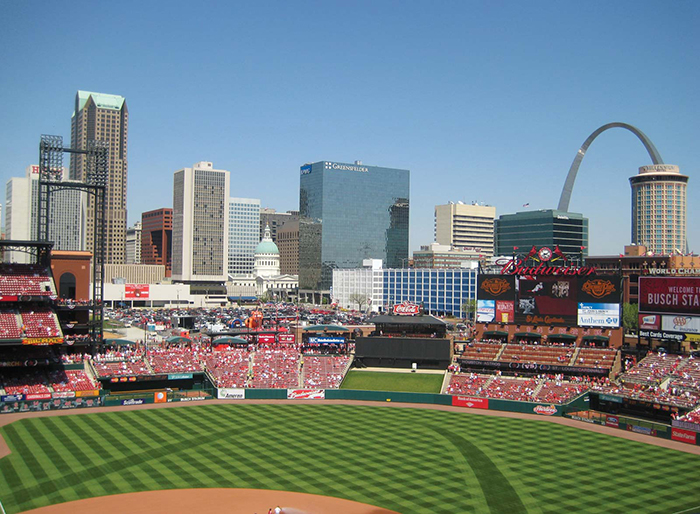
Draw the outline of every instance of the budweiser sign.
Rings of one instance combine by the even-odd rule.
[[[547,265],[545,262],[541,262],[536,266],[526,266],[526,261],[517,258],[511,259],[499,259],[495,264],[501,267],[501,275],[550,275],[573,276],[587,276],[596,274],[597,268],[589,266],[576,266],[572,265],[556,266]]]
[[[538,405],[533,409],[535,413],[542,415],[546,415],[549,416],[553,415],[557,413],[557,407],[553,406]]]
[[[416,315],[420,313],[420,305],[414,304],[407,302],[403,302],[402,304],[394,305],[393,310],[394,315]]]

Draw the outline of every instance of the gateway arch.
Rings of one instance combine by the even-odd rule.
[[[602,126],[593,132],[585,141],[578,151],[568,173],[560,198],[558,206],[558,210],[563,211],[568,211],[569,207],[570,199],[577,173],[586,151],[595,138],[603,132],[612,128],[623,128],[628,130],[637,136],[645,147],[654,164],[664,164],[663,160],[655,147],[645,134],[635,127],[625,123],[618,122],[614,122]]]

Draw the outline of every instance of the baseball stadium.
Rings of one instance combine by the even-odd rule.
[[[491,330],[483,323],[463,338],[444,321],[401,306],[404,315],[376,315],[365,325],[281,323],[261,306],[176,312],[165,309],[106,310],[98,298],[81,292],[86,285],[67,281],[61,263],[44,243],[23,244],[34,260],[32,264],[0,264],[0,504],[3,513],[171,512],[312,513],[544,513],[548,512],[683,513],[700,512],[700,493],[697,488],[700,366],[692,355],[651,352],[639,360],[628,359],[601,334],[551,333],[546,342],[537,331]],[[159,325],[159,336],[133,340],[104,331],[126,321],[138,331]],[[182,329],[180,320],[214,319],[224,330]],[[285,306],[297,316],[304,307]]]

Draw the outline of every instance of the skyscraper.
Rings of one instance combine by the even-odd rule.
[[[299,273],[299,290],[328,293],[332,283],[332,269],[360,268],[364,259],[381,259],[387,268],[400,267],[408,257],[410,171],[406,170],[363,165],[359,162],[351,164],[322,161],[300,167]]]
[[[141,222],[137,222],[131,227],[127,228],[125,250],[125,256],[126,264],[141,264],[141,249],[142,245],[141,241],[142,237],[142,226]]]
[[[557,247],[565,254],[578,257],[582,252],[584,257],[588,255],[588,219],[581,214],[549,209],[551,210],[526,211],[513,214],[501,215],[495,222],[496,255],[510,255],[514,253],[527,252],[533,246],[538,248],[546,247],[552,250]]]
[[[14,177],[8,180],[6,187],[6,222],[5,227],[7,239],[22,240],[36,240],[38,236],[39,174],[39,165],[32,165],[27,167],[25,177]],[[78,190],[65,189],[52,191],[50,199],[48,217],[50,221],[48,228],[48,240],[54,243],[53,249],[65,251],[79,251],[83,250],[81,211],[84,201],[84,194]],[[5,257],[8,262],[30,262],[30,255],[22,252],[8,252]],[[68,177],[64,167],[58,179],[64,180]]]
[[[451,203],[444,205],[435,206],[435,243],[461,248],[477,256],[491,257],[494,253],[494,222],[496,214],[496,207],[476,204],[467,205],[461,202]]]
[[[260,238],[261,240],[264,236],[266,228],[270,228],[271,237],[273,242],[277,243],[278,240],[277,235],[279,229],[287,223],[298,221],[299,217],[299,212],[297,211],[278,212],[272,208],[260,208]]]
[[[105,141],[109,144],[108,161],[108,178],[106,190],[106,244],[105,263],[123,264],[125,260],[127,171],[128,108],[123,96],[82,91],[78,91],[75,100],[75,108],[71,122],[71,149],[85,150],[89,140]],[[86,224],[85,232],[86,240],[85,249],[94,253],[94,238],[93,195],[88,195],[85,218]],[[71,154],[70,179],[82,181],[86,180],[87,166],[86,156],[81,154]]]
[[[172,277],[174,281],[185,282],[198,282],[223,283],[227,281],[228,231],[229,214],[228,205],[230,185],[230,171],[216,170],[211,162],[198,162],[191,168],[184,168],[174,173],[173,210],[173,240]]]
[[[648,250],[657,254],[666,255],[675,252],[686,253],[687,207],[687,188],[688,176],[680,174],[679,167],[675,165],[661,164],[639,167],[639,174],[630,178],[632,193],[632,240],[634,244],[646,246]]]
[[[252,275],[254,270],[255,249],[260,240],[259,230],[260,216],[260,199],[238,198],[231,197],[229,201],[228,250],[228,275],[236,276]]]
[[[165,265],[166,269],[165,276],[170,278],[172,269],[172,251],[173,209],[169,208],[163,208],[142,213],[141,252],[141,263],[153,265]]]

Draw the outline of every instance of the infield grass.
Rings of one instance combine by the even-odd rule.
[[[220,487],[283,490],[340,497],[407,513],[655,513],[693,512],[700,504],[700,495],[696,483],[700,457],[542,421],[522,420],[424,409],[350,405],[309,404],[227,404],[47,417],[22,420],[1,428],[13,454],[0,460],[0,498],[8,514],[50,504],[97,496],[159,489]]]
[[[394,372],[350,370],[346,376],[340,389],[383,391],[409,392],[432,393],[440,393],[441,386],[444,378],[444,374],[425,374],[406,372]]]

